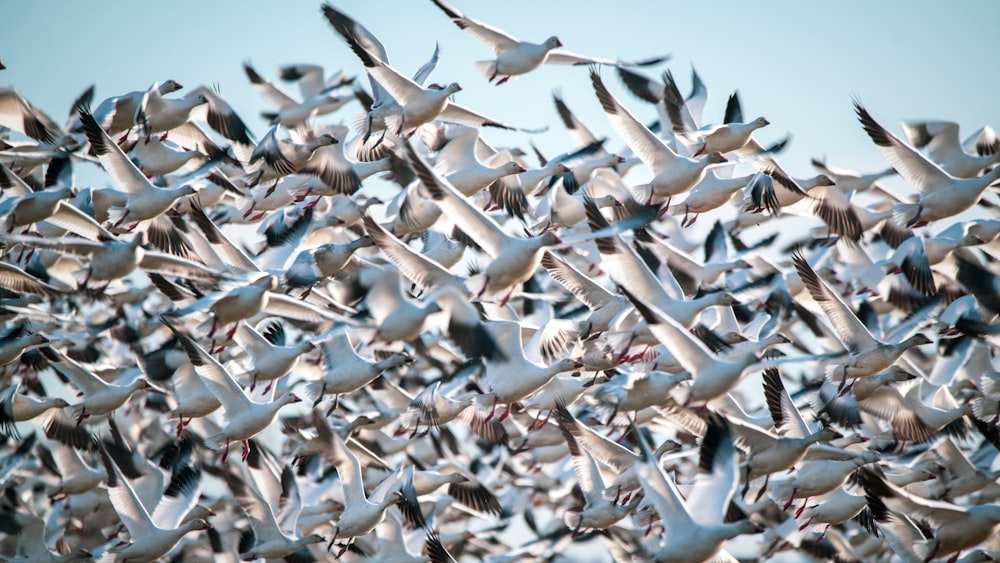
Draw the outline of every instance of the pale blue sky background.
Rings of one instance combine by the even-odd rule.
[[[672,68],[685,94],[690,87],[690,67],[694,63],[710,91],[706,119],[719,121],[729,92],[739,88],[747,118],[765,115],[773,124],[758,135],[765,144],[789,132],[795,137],[781,161],[793,174],[811,174],[808,157],[825,155],[831,164],[867,169],[884,167],[884,161],[858,125],[851,108],[851,95],[858,95],[878,119],[897,132],[899,119],[928,118],[957,120],[966,134],[985,124],[1000,125],[997,39],[1000,35],[1000,3],[986,0],[949,5],[939,2],[690,2],[509,0],[501,2],[451,0],[456,8],[521,38],[538,41],[556,33],[570,51],[615,58],[640,58],[672,52],[672,62],[647,71],[655,75]],[[320,2],[196,2],[187,0],[147,3],[118,0],[102,2],[19,2],[8,4],[0,24],[0,56],[9,68],[0,73],[0,84],[12,86],[61,122],[72,99],[90,83],[97,83],[96,104],[105,97],[146,87],[152,82],[172,77],[188,87],[215,83],[259,137],[267,129],[258,112],[269,107],[253,92],[240,66],[249,59],[263,75],[274,78],[279,64],[307,61],[362,74],[362,66],[320,14]],[[491,57],[491,51],[460,30],[429,0],[340,1],[334,4],[363,23],[385,43],[392,64],[409,75],[428,58],[438,40],[443,59],[430,80],[463,84],[456,101],[502,120],[532,127],[550,125],[550,132],[534,137],[537,145],[551,155],[570,148],[551,103],[551,90],[560,88],[568,104],[600,134],[614,135],[590,87],[586,67],[547,67],[497,88],[475,72],[472,61]],[[610,68],[603,71],[610,88],[643,119],[653,119],[653,108],[628,95]],[[493,144],[527,146],[527,134],[485,133]],[[345,121],[360,108],[353,104],[327,120]]]

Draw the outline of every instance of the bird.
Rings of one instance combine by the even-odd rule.
[[[7,436],[20,440],[21,436],[15,423],[31,420],[44,414],[51,409],[62,409],[69,406],[68,402],[60,397],[45,397],[35,398],[20,392],[20,382],[15,382],[0,393],[0,432]]]
[[[250,399],[225,368],[192,338],[173,325],[171,321],[163,316],[161,320],[177,338],[198,375],[225,410],[227,422],[220,432],[207,438],[206,443],[216,449],[223,447],[222,464],[228,460],[229,446],[232,441],[243,441],[242,459],[245,463],[250,451],[250,447],[247,441],[268,427],[282,407],[301,400],[295,394],[287,391],[275,400],[261,403]]]
[[[670,56],[652,58],[644,61],[626,62],[588,57],[570,52],[555,50],[563,46],[558,37],[552,36],[541,43],[532,43],[518,40],[497,28],[470,18],[441,0],[432,0],[436,5],[449,16],[458,27],[489,47],[498,55],[495,60],[480,61],[476,63],[477,69],[492,83],[495,79],[497,85],[503,84],[515,76],[532,71],[545,63],[556,64],[582,65],[598,63],[602,64],[632,66],[644,66],[661,63]]]
[[[323,444],[325,457],[337,467],[344,492],[345,507],[343,512],[337,520],[333,535],[329,542],[328,549],[332,547],[338,538],[348,539],[348,544],[344,546],[338,556],[342,554],[356,537],[366,534],[381,522],[388,507],[399,499],[402,473],[397,473],[382,481],[369,496],[365,494],[360,463],[355,455],[349,449],[340,435],[333,431],[326,419],[314,409],[313,415],[318,435]]]
[[[657,464],[648,459],[641,460],[637,472],[639,481],[648,500],[662,520],[666,533],[658,550],[649,554],[654,561],[680,561],[709,560],[721,550],[725,541],[741,535],[757,533],[760,529],[747,518],[725,524],[723,518],[737,485],[735,450],[730,433],[724,421],[715,420],[709,424],[709,429],[702,443],[699,464],[699,476],[703,477],[686,500],[681,496],[673,479]]]
[[[122,523],[129,531],[131,542],[113,549],[116,553],[116,558],[122,561],[153,561],[167,553],[186,535],[194,531],[208,529],[212,526],[205,520],[195,518],[171,528],[162,528],[157,525],[105,448],[99,446],[101,459],[105,469],[109,498]]]
[[[796,270],[811,296],[819,305],[829,319],[838,338],[847,349],[850,354],[846,362],[830,367],[828,373],[835,379],[846,385],[848,380],[872,376],[888,368],[908,349],[930,343],[930,339],[922,333],[911,336],[900,342],[884,342],[876,339],[836,292],[821,278],[816,273],[801,254],[794,254],[793,259]]]
[[[1000,171],[996,167],[982,176],[971,178],[957,178],[949,174],[883,127],[859,101],[855,100],[854,107],[862,126],[883,155],[904,179],[920,192],[918,199],[911,203],[898,203],[894,205],[893,214],[897,223],[911,227],[921,226],[944,218],[951,217],[968,209],[977,203],[985,190],[1000,178]]]
[[[703,179],[709,167],[728,162],[721,153],[713,152],[696,159],[679,155],[644,125],[609,92],[597,70],[591,70],[591,81],[598,99],[616,132],[651,171],[654,176],[648,185],[635,188],[636,192],[644,192],[646,201],[658,202],[666,199],[668,208],[672,197],[691,190]]]

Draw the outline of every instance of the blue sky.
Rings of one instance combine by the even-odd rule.
[[[763,114],[773,124],[758,135],[765,143],[792,132],[793,142],[780,161],[793,174],[812,174],[808,158],[825,155],[831,164],[864,169],[880,168],[885,164],[852,115],[851,96],[859,96],[878,119],[897,132],[900,119],[928,118],[957,120],[966,134],[985,124],[1000,125],[995,37],[1000,36],[1000,5],[990,1],[963,2],[960,9],[929,1],[812,3],[808,2],[619,2],[507,0],[503,2],[451,1],[457,9],[519,37],[539,41],[555,33],[569,50],[603,57],[638,58],[671,52],[672,62],[646,71],[655,75],[670,67],[686,93],[693,63],[710,89],[706,120],[720,121],[727,94],[738,88],[747,119]],[[268,108],[247,82],[240,64],[249,59],[263,75],[274,78],[278,64],[308,62],[360,74],[363,67],[321,16],[318,2],[271,3],[258,1],[222,3],[178,0],[167,3],[103,2],[18,2],[9,6],[0,25],[0,56],[9,68],[0,73],[0,84],[12,86],[61,122],[72,99],[89,84],[97,84],[96,104],[105,97],[146,87],[154,81],[172,78],[189,87],[214,83],[260,136],[267,130],[258,113]],[[551,103],[551,90],[560,89],[568,104],[601,134],[614,136],[589,84],[586,67],[548,67],[496,88],[474,71],[473,61],[490,57],[491,51],[454,26],[430,0],[341,1],[334,4],[363,23],[385,43],[392,64],[408,74],[421,65],[440,42],[443,60],[430,80],[463,84],[456,101],[497,118],[529,127],[550,126],[549,131],[532,139],[544,151],[552,155],[570,148]],[[654,110],[627,93],[610,68],[604,78],[614,92],[641,117],[652,119]],[[493,144],[527,146],[528,135],[486,132]],[[360,107],[353,104],[327,120],[347,121]]]

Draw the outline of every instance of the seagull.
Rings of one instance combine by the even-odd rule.
[[[658,57],[643,61],[631,62],[594,58],[556,49],[563,45],[558,37],[553,36],[540,43],[532,43],[518,40],[505,32],[466,16],[441,0],[432,0],[436,5],[449,16],[458,27],[489,47],[497,54],[497,59],[477,62],[476,67],[492,83],[495,79],[497,85],[503,84],[515,76],[532,71],[545,63],[574,65],[603,64],[618,66],[647,66],[667,61],[669,56]]]

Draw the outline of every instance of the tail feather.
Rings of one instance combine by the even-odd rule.
[[[898,224],[906,226],[910,224],[918,217],[920,210],[920,205],[915,203],[898,203],[893,206],[892,213],[894,221]]]
[[[475,62],[475,66],[478,72],[479,72],[488,79],[492,79],[497,71],[497,64],[496,60],[483,60]]]

